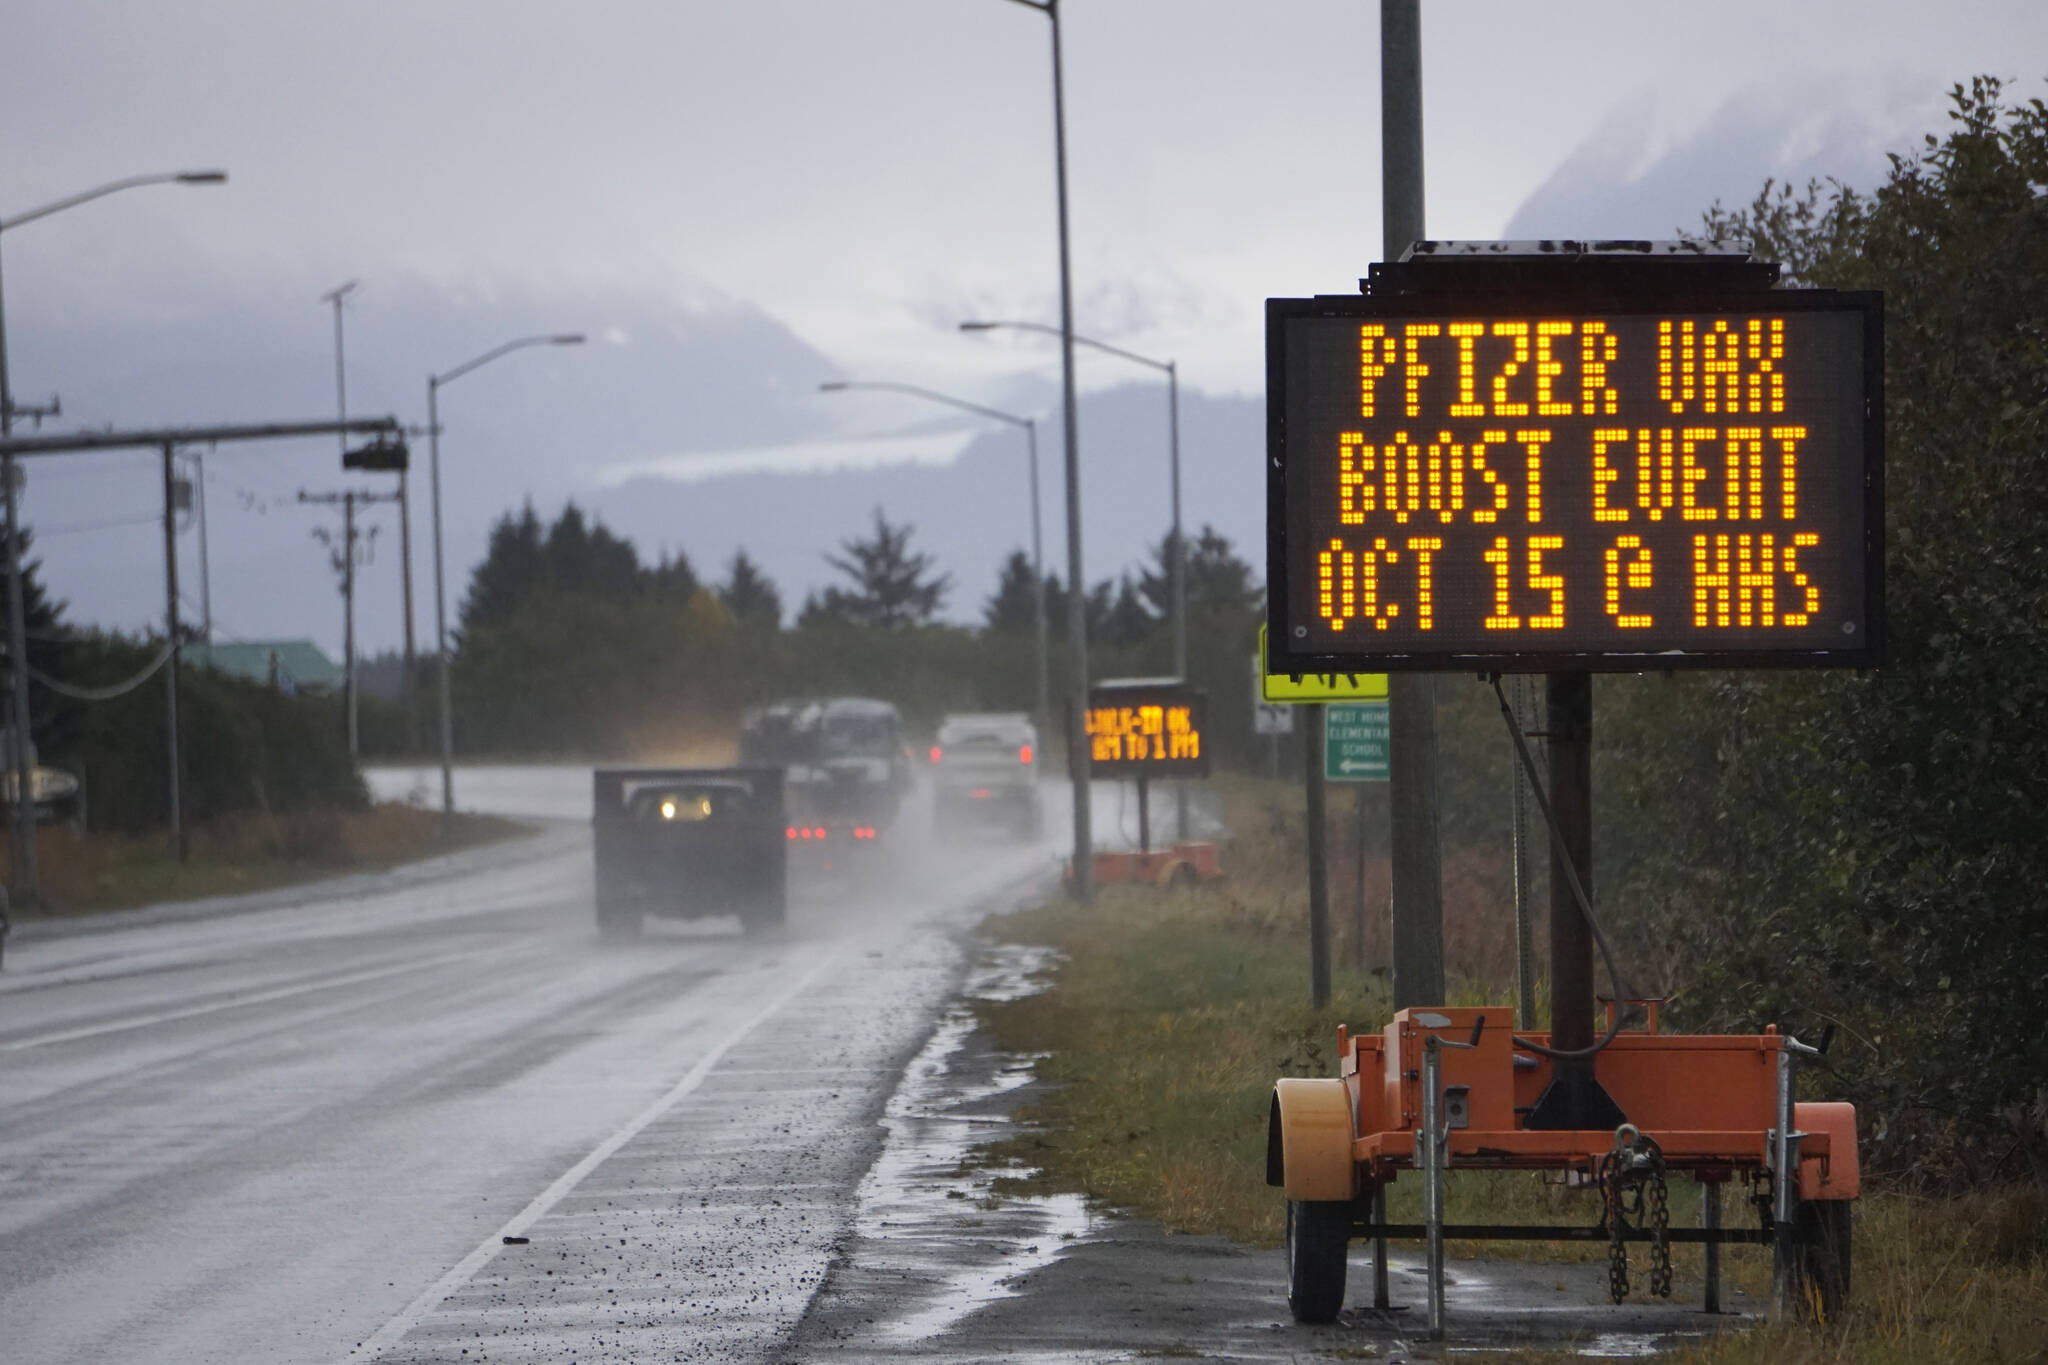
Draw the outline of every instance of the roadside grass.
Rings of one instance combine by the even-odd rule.
[[[16,921],[69,916],[157,903],[259,891],[356,872],[371,871],[522,835],[527,827],[501,818],[458,813],[446,827],[440,814],[401,803],[378,803],[361,810],[322,810],[279,815],[249,814],[206,823],[191,830],[189,859],[181,864],[171,852],[167,833],[141,836],[101,832],[81,834],[66,826],[48,826],[37,831],[38,868],[46,904],[40,908],[18,907],[11,912]],[[0,875],[10,871],[6,849],[0,847]]]
[[[1280,1075],[1335,1075],[1335,1025],[1378,1029],[1391,1013],[1383,978],[1358,969],[1340,940],[1330,1009],[1311,1009],[1298,795],[1272,784],[1234,778],[1221,782],[1233,836],[1223,851],[1226,881],[1180,891],[1103,887],[1092,909],[1059,899],[991,921],[986,931],[1007,941],[1052,945],[1061,955],[1050,990],[979,1007],[985,1025],[1005,1049],[1037,1055],[1042,1090],[1023,1111],[1025,1130],[981,1154],[989,1164],[1030,1171],[1000,1180],[999,1190],[1077,1191],[1177,1229],[1273,1248],[1283,1237],[1284,1199],[1263,1181],[1270,1085]],[[2048,1189],[2028,1185],[1947,1200],[1873,1191],[1856,1208],[1854,1294],[1842,1323],[1772,1325],[1691,1347],[1676,1358],[1711,1365],[1763,1362],[2048,1361]],[[1456,1173],[1447,1185],[1449,1221],[1596,1223],[1597,1196],[1518,1173]],[[1766,1248],[1727,1247],[1722,1254],[1725,1304],[1761,1306],[1769,1297],[1770,1257]],[[1576,1262],[1605,1259],[1602,1243],[1463,1243],[1453,1254]],[[1505,915],[1464,895],[1447,879],[1446,940],[1480,943]],[[1675,1300],[1700,1293],[1701,1249],[1674,1247]],[[1683,1177],[1670,1184],[1673,1225],[1698,1224],[1698,1186]],[[1390,1218],[1420,1221],[1421,1182],[1409,1178],[1389,1190]],[[1754,1218],[1737,1182],[1724,1198],[1724,1220],[1738,1226]],[[1469,983],[1452,988],[1453,1003],[1502,1004],[1501,996]],[[1631,1270],[1640,1287],[1648,1249],[1631,1245]],[[1574,1359],[1573,1354],[1532,1352],[1512,1359]]]

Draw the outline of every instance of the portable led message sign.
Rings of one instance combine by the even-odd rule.
[[[1268,300],[1270,669],[1278,674],[1401,669],[1536,671],[1875,664],[1882,661],[1881,295],[1814,290],[1708,289],[1638,291],[1581,287]]]
[[[1107,680],[1090,688],[1085,726],[1094,774],[1107,778],[1207,778],[1210,768],[1206,742],[1206,692],[1172,679]]]

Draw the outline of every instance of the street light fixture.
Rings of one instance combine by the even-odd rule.
[[[7,636],[11,678],[10,723],[15,740],[9,760],[14,774],[14,798],[10,807],[14,895],[19,902],[34,903],[40,899],[30,747],[31,717],[27,671],[24,595],[20,560],[17,473],[15,457],[10,453],[0,460],[0,480],[5,486],[5,557],[7,584]],[[147,174],[116,180],[1,220],[0,233],[123,190],[158,184],[208,185],[226,183],[227,173],[218,169]],[[8,371],[4,315],[4,292],[0,292],[0,440],[11,436],[15,411]]]
[[[1027,436],[1031,519],[1034,622],[1037,655],[1036,715],[1041,745],[1051,741],[1048,625],[1045,607],[1045,580],[1042,557],[1039,476],[1035,420],[994,409],[917,386],[887,382],[830,381],[819,384],[820,392],[840,392],[858,390],[895,392],[915,396],[1023,428]]]
[[[1073,895],[1083,904],[1092,903],[1094,894],[1090,753],[1082,720],[1087,708],[1089,685],[1086,631],[1086,579],[1083,571],[1071,271],[1064,120],[1063,73],[1059,0],[1011,0],[1045,15],[1050,21],[1061,313],[1062,399],[1068,564],[1068,630],[1071,666],[1069,710],[1069,765],[1073,788],[1073,850],[1071,874]]]
[[[1071,339],[1075,342],[1165,373],[1169,388],[1169,451],[1170,459],[1172,562],[1167,566],[1170,581],[1168,610],[1172,620],[1173,672],[1183,679],[1187,676],[1186,551],[1182,527],[1177,374],[1176,360],[1159,360],[1077,334]],[[1004,329],[1031,331],[1058,337],[1061,329],[1046,324],[1024,321],[976,321],[960,322],[959,329],[964,332],[983,332]]]
[[[438,450],[438,388],[510,353],[528,347],[578,345],[586,340],[582,333],[532,335],[507,342],[439,375],[428,376],[428,425],[430,445],[430,475],[433,531],[437,656],[439,663],[439,700],[442,782],[444,815],[453,815],[451,662],[448,653],[445,611],[441,493]]]

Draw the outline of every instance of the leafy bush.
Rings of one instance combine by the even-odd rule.
[[[367,804],[367,794],[347,754],[340,700],[308,695],[289,697],[270,687],[187,666],[179,672],[184,818],[189,826],[240,812],[288,813],[325,808],[358,809]],[[162,672],[141,686],[112,700],[39,705],[53,732],[44,744],[44,761],[84,771],[90,825],[131,833],[169,824],[167,709]],[[135,673],[151,660],[159,645],[93,634],[69,641],[65,663],[67,678],[87,682],[109,681]]]
[[[1894,157],[1888,181],[1868,198],[1840,186],[1766,190],[1746,209],[1707,215],[1708,237],[1748,239],[1806,284],[1886,291],[1888,666],[1878,671],[1611,680],[1601,693],[1605,829],[1623,831],[1606,856],[1635,943],[1679,944],[1696,966],[1684,1010],[1695,1023],[1746,1025],[1777,1019],[1803,1033],[1840,1024],[1839,1080],[1875,1120],[1872,1153],[1880,1162],[1953,1178],[2048,1155],[2042,1113],[2048,1050],[2048,843],[2040,835],[2048,778],[2048,464],[2048,107],[2006,104],[1995,80],[1954,90],[1954,128],[1913,155]]]

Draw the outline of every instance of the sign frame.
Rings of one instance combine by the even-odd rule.
[[[1598,267],[1524,274],[1505,288],[1480,288],[1473,284],[1388,293],[1376,273],[1374,293],[1266,300],[1268,445],[1267,552],[1269,671],[1292,675],[1410,671],[1447,672],[1635,672],[1689,668],[1876,667],[1885,658],[1883,296],[1876,291],[1734,288],[1705,281],[1649,284],[1620,274],[1604,285]],[[1424,317],[1493,317],[1505,312],[1590,317],[1655,313],[1713,314],[1821,312],[1860,314],[1862,333],[1862,483],[1863,545],[1848,552],[1860,569],[1864,595],[1863,630],[1855,640],[1826,648],[1387,650],[1294,648],[1288,539],[1289,476],[1310,457],[1290,451],[1287,406],[1288,322],[1305,317],[1363,322]]]
[[[1145,781],[1208,778],[1211,771],[1209,712],[1207,691],[1177,678],[1107,679],[1092,684],[1087,695],[1087,713],[1083,718],[1083,742],[1090,746],[1090,771],[1101,778]],[[1107,759],[1093,757],[1092,713],[1099,708],[1111,705],[1124,708],[1152,706],[1189,706],[1191,731],[1198,737],[1198,753],[1196,758],[1164,758],[1155,760]]]

